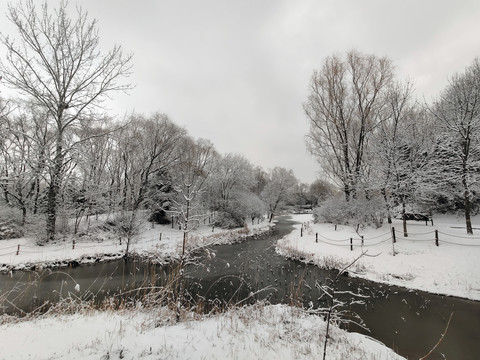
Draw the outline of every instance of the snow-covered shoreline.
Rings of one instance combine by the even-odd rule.
[[[452,216],[434,216],[434,225],[417,222],[408,222],[408,237],[403,236],[401,221],[395,219],[392,225],[396,230],[396,243],[392,244],[391,237],[391,228],[387,223],[378,229],[368,228],[360,229],[358,233],[350,226],[335,226],[331,224],[314,224],[311,214],[293,215],[293,219],[300,222],[293,232],[278,241],[276,247],[278,253],[284,256],[316,265],[325,268],[342,268],[366,251],[366,255],[361,258],[348,271],[350,275],[381,283],[405,287],[437,294],[460,297],[480,301],[480,235],[467,236],[462,223],[463,219]],[[439,247],[435,243],[435,229],[439,234]],[[474,218],[474,224],[480,223],[480,218]],[[352,238],[353,252],[350,248],[350,238]],[[363,235],[364,239],[363,246],[359,235]],[[301,235],[302,223],[304,227]]]
[[[113,239],[106,236],[100,241],[87,237],[75,241],[59,241],[41,246],[37,245],[34,238],[24,238],[5,240],[0,241],[0,272],[5,273],[11,271],[66,267],[70,265],[88,264],[114,260],[124,257],[126,249],[126,242],[119,239]],[[179,260],[182,248],[183,236],[183,231],[176,229],[172,229],[171,225],[146,225],[139,235],[135,237],[130,247],[129,256],[139,256],[160,264],[165,264]],[[214,245],[235,243],[267,234],[272,230],[272,223],[264,222],[237,229],[229,229],[213,228],[207,225],[202,225],[196,230],[188,233],[187,251],[193,252],[201,248]]]
[[[0,324],[0,337],[8,346],[1,349],[0,360],[35,359],[118,359],[275,359],[322,359],[326,323],[318,316],[310,315],[303,310],[285,305],[257,305],[232,309],[227,312],[215,315],[186,314],[189,318],[176,323],[174,314],[166,308],[140,309],[116,311],[91,311],[69,315],[46,316],[24,321]],[[327,349],[327,359],[371,359],[394,360],[404,359],[382,344],[366,336],[331,327]]]

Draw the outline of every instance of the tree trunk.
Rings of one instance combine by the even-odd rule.
[[[187,200],[186,216],[185,220],[184,231],[183,241],[182,252],[182,259],[185,253],[187,237],[188,225],[189,218],[190,202],[191,201]]]
[[[36,215],[38,210],[38,202],[40,194],[40,179],[38,176],[35,181],[35,190],[34,203],[33,214]]]
[[[466,225],[467,234],[473,234],[473,231],[471,221],[471,210],[470,197],[470,193],[467,180],[468,172],[467,163],[467,159],[468,155],[464,155],[464,160],[462,166],[462,184],[464,191],[464,209]],[[464,148],[464,153],[468,151],[466,147],[468,146],[464,144],[465,150]]]
[[[390,206],[388,202],[387,194],[386,193],[386,189],[384,188],[382,188],[381,192],[385,201],[386,205],[387,215],[387,220],[388,224],[392,224],[392,220]]]
[[[466,226],[467,234],[473,234],[473,230],[471,220],[471,206],[469,196],[469,192],[467,188],[464,193],[464,207]]]
[[[56,141],[56,151],[54,161],[54,165],[51,174],[50,184],[48,188],[47,194],[46,217],[46,229],[47,241],[53,241],[55,237],[56,229],[57,207],[57,197],[59,192],[61,181],[61,176],[63,164],[63,133],[59,130]]]
[[[402,201],[402,213],[403,227],[404,237],[408,237],[407,227],[406,216],[406,205],[404,201]]]
[[[27,208],[23,203],[22,205],[22,221],[21,226],[24,226],[26,222],[27,212]]]
[[[348,184],[344,184],[344,188],[345,200],[347,203],[350,199],[350,188]]]
[[[46,218],[46,227],[47,241],[51,241],[54,240],[56,229],[57,204],[58,180],[53,178],[53,173],[52,175],[51,183],[48,189],[47,195]]]

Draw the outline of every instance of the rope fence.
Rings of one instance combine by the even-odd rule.
[[[51,252],[57,252],[62,251],[67,252],[76,250],[80,250],[96,248],[111,247],[116,250],[120,247],[126,250],[127,241],[121,237],[119,237],[118,241],[111,241],[108,243],[87,243],[77,242],[75,238],[70,242],[66,242],[60,247],[42,246],[40,251],[38,246],[32,246],[20,244],[16,245],[12,245],[0,248],[0,257],[11,256],[16,256],[22,254],[45,254]],[[172,240],[172,233],[168,232],[165,234],[159,233],[152,235],[143,237],[138,240],[134,240],[130,244],[133,251],[137,245],[141,246],[153,243],[161,244],[163,245],[168,243],[168,241]],[[183,232],[180,234],[173,234],[173,238],[179,237],[183,237]],[[199,236],[203,236],[207,234],[198,233]],[[141,234],[146,230],[152,229],[148,228],[140,233]],[[211,230],[214,232],[214,228]]]
[[[62,251],[67,252],[77,250],[111,247],[117,249],[119,247],[126,248],[127,240],[119,238],[119,240],[117,241],[106,243],[78,243],[75,239],[71,242],[63,244],[63,246],[54,248],[50,247],[43,247],[39,252],[38,248],[39,247],[19,244],[0,248],[0,257],[11,256],[17,256],[21,254],[45,254],[51,252],[58,252]],[[151,236],[148,238],[142,238],[141,240],[131,243],[131,246],[148,244],[156,242],[156,243],[165,244],[165,240],[170,240],[170,237],[164,235],[162,242],[162,233],[159,233],[159,235]],[[14,251],[7,251],[12,250]]]
[[[399,231],[398,236],[393,226],[390,233],[388,232],[367,238],[362,235],[345,239],[332,239],[318,233],[315,233],[315,242],[338,247],[350,247],[351,252],[356,247],[371,247],[390,242],[392,245],[392,253],[395,257],[395,244],[399,239],[401,242],[406,241],[413,243],[426,242],[434,243],[438,247],[442,243],[452,245],[461,246],[476,247],[480,246],[480,237],[467,236],[463,236],[445,233],[438,230],[432,230],[427,232],[415,233]],[[309,223],[303,223],[300,229],[300,236],[304,237],[304,229],[309,229]],[[474,241],[478,241],[478,243],[455,242],[454,239],[466,239]],[[371,243],[372,240],[376,240],[381,239],[383,240]],[[440,237],[447,237],[447,239],[443,238]]]

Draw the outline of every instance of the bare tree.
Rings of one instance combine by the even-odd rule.
[[[214,160],[214,168],[208,182],[206,192],[203,197],[209,208],[214,211],[218,211],[218,215],[215,220],[218,225],[229,227],[235,227],[244,225],[246,217],[250,215],[245,203],[241,201],[250,195],[255,186],[254,169],[250,162],[241,155],[231,153],[223,156],[217,155]]]
[[[189,138],[185,138],[179,154],[179,159],[176,165],[172,170],[173,189],[177,196],[172,199],[172,203],[169,211],[178,218],[182,227],[184,234],[182,250],[182,257],[185,253],[188,233],[198,227],[201,220],[207,216],[205,209],[198,201],[201,194],[205,191],[206,181],[210,174],[213,163],[212,158],[215,153],[213,146],[209,141],[201,139],[196,141]]]
[[[46,222],[47,240],[52,240],[55,236],[55,231],[57,212],[57,199],[61,186],[66,154],[69,150],[65,145],[65,138],[70,129],[85,121],[95,119],[95,112],[99,110],[102,103],[112,92],[124,91],[132,87],[128,84],[120,81],[130,73],[132,55],[124,56],[120,46],[115,46],[108,53],[101,55],[100,48],[97,20],[89,21],[86,12],[78,7],[76,17],[72,18],[67,14],[68,6],[67,1],[61,1],[57,9],[51,12],[45,1],[38,10],[33,0],[28,0],[14,5],[9,5],[8,19],[14,24],[19,36],[19,44],[2,33],[0,40],[5,46],[7,51],[6,61],[0,61],[0,72],[5,82],[26,97],[45,109],[50,120],[50,125],[55,134],[55,144],[53,152],[53,163],[50,169],[46,211]]]
[[[463,74],[458,74],[452,77],[448,85],[430,110],[443,132],[437,153],[437,158],[434,162],[430,174],[430,180],[441,186],[451,182],[461,184],[461,190],[463,197],[466,228],[468,235],[473,233],[471,218],[471,204],[475,191],[472,191],[472,187],[477,186],[479,181],[478,172],[480,168],[480,59],[476,58]]]
[[[406,206],[415,202],[415,193],[419,180],[419,172],[425,160],[421,152],[425,150],[424,143],[426,139],[424,130],[428,123],[425,113],[412,101],[413,88],[411,82],[402,83],[393,81],[385,95],[385,120],[380,125],[373,139],[373,145],[371,150],[372,166],[375,170],[371,182],[375,188],[379,188],[387,206],[388,222],[391,223],[391,207],[401,204],[404,232],[404,236],[408,236],[406,218]]]
[[[75,159],[77,166],[75,180],[76,186],[72,188],[71,203],[75,216],[75,224],[74,233],[76,234],[79,228],[80,223],[84,215],[89,226],[91,215],[107,212],[109,208],[109,198],[110,188],[112,184],[108,166],[114,152],[116,144],[113,139],[119,129],[117,129],[110,119],[106,118],[101,121],[97,121],[96,126],[82,126],[75,131],[77,137],[84,140],[80,142],[76,148],[75,155]]]
[[[272,221],[275,214],[284,207],[290,195],[293,194],[298,182],[292,170],[287,170],[280,167],[276,167],[269,173],[269,180],[265,186],[261,194],[261,197],[264,201],[268,209],[270,218],[269,219],[270,223]]]
[[[311,183],[308,190],[309,195],[312,199],[313,203],[313,206],[317,206],[322,202],[335,195],[338,191],[334,185],[327,181],[322,179],[318,179]]]
[[[139,211],[143,205],[152,180],[154,175],[173,167],[180,158],[181,145],[186,135],[186,131],[175,124],[165,115],[157,113],[148,118],[134,115],[130,123],[119,135],[117,154],[119,161],[115,163],[119,166],[118,173],[122,193],[121,206],[126,222],[124,226],[127,238],[127,254],[128,254]]]
[[[363,54],[356,51],[349,51],[344,59],[336,55],[326,58],[321,69],[313,73],[310,85],[310,93],[304,107],[305,112],[310,122],[310,131],[306,139],[309,151],[318,158],[325,171],[335,180],[339,183],[344,192],[346,199],[355,198],[360,183],[366,175],[367,171],[365,167],[368,144],[372,133],[383,119],[384,99],[382,95],[393,78],[393,65],[389,59]]]

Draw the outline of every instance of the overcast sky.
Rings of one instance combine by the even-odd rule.
[[[110,108],[118,114],[135,111],[148,115],[153,112],[164,112],[176,123],[186,128],[192,136],[210,139],[221,153],[237,152],[267,170],[277,166],[293,169],[300,181],[311,182],[318,176],[319,168],[305,149],[304,138],[308,131],[308,123],[301,106],[306,99],[309,80],[313,70],[319,68],[324,58],[334,53],[342,54],[354,48],[362,52],[391,58],[396,66],[398,78],[414,80],[417,97],[429,100],[442,90],[453,73],[463,71],[480,52],[480,1],[437,1],[333,0],[329,1],[313,0],[240,0],[236,1],[220,0],[82,0],[77,2],[94,18],[98,19],[102,46],[108,48],[117,43],[126,51],[134,53],[134,66],[131,81],[137,86],[127,95],[117,95]],[[11,29],[6,23],[6,0],[0,3],[2,31],[8,33]]]

